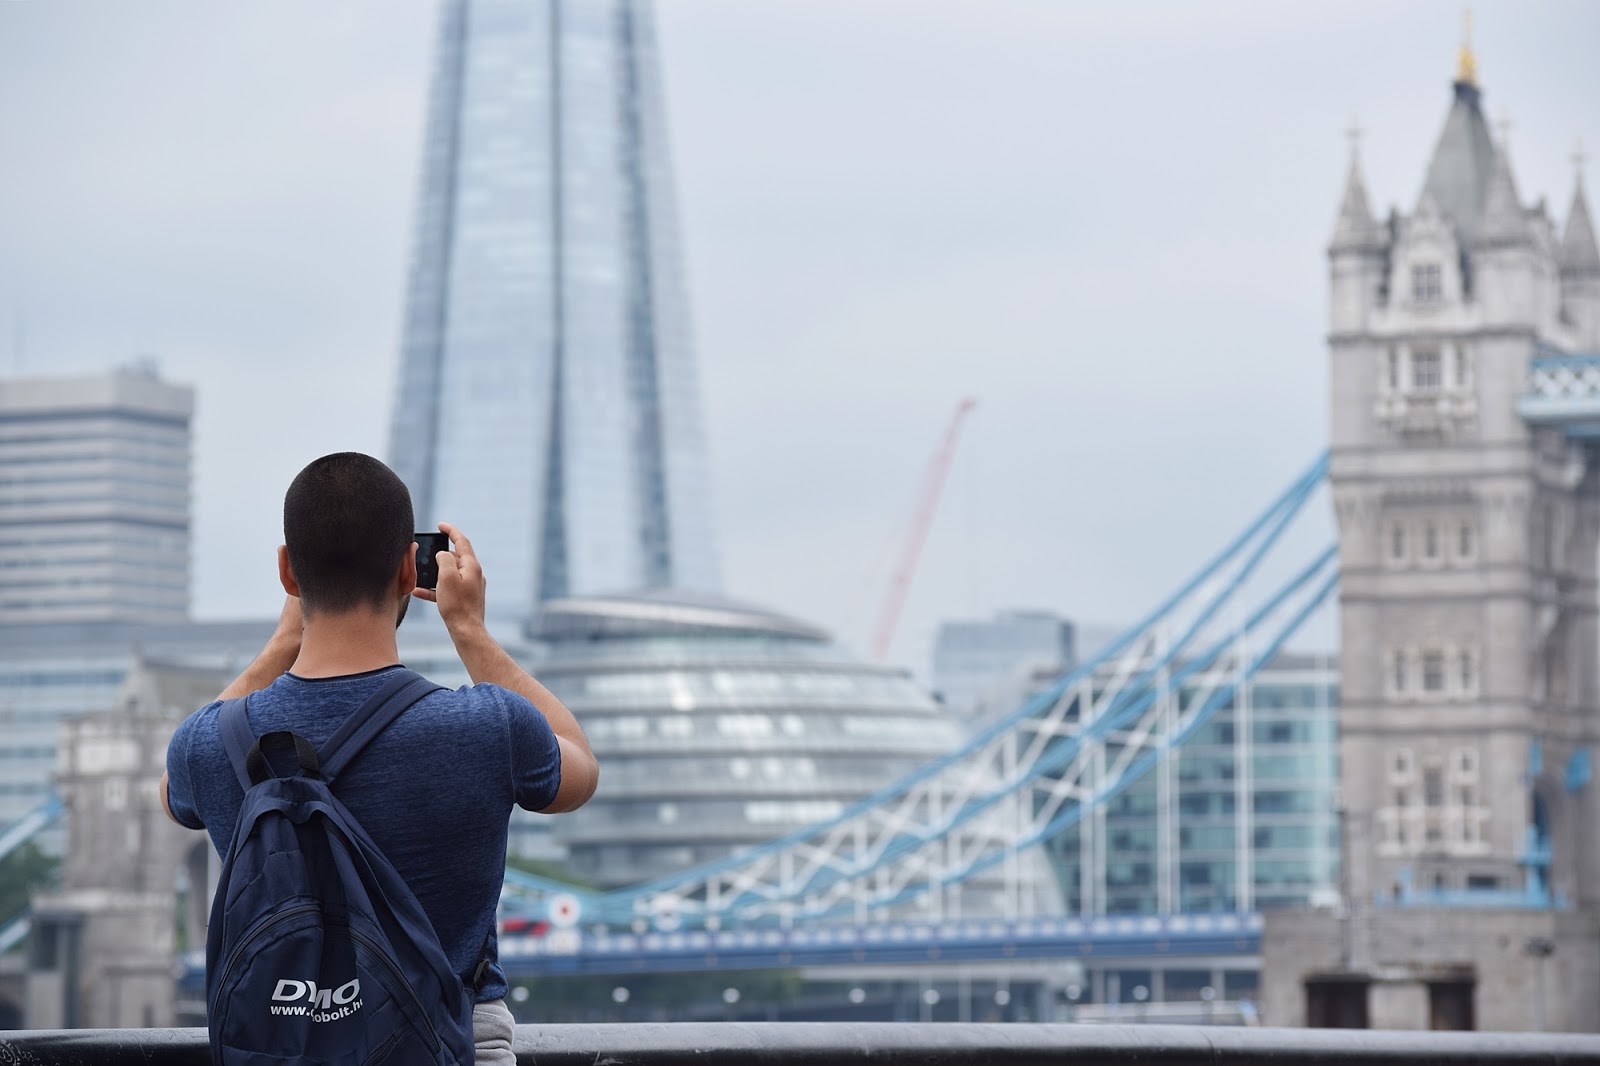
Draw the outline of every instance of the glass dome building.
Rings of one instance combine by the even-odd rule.
[[[672,591],[547,601],[534,623],[532,635],[541,646],[535,674],[577,714],[601,763],[601,788],[585,808],[556,820],[555,834],[566,846],[570,871],[599,888],[622,887],[674,873],[837,814],[852,802],[962,743],[961,727],[901,670],[859,661],[814,626],[766,610],[714,597]]]

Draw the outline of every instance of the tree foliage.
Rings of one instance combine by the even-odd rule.
[[[59,874],[59,859],[44,853],[34,842],[29,841],[16,848],[0,862],[0,925],[7,923],[29,906],[32,895],[55,885]]]
[[[507,866],[529,874],[570,885],[577,889],[593,890],[597,887],[574,874],[563,865],[557,862],[530,858],[508,852],[506,860]]]

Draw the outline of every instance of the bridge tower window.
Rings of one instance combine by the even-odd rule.
[[[1422,304],[1435,303],[1442,299],[1442,273],[1440,263],[1421,263],[1412,266],[1412,294],[1414,302]]]
[[[1470,651],[1464,651],[1460,653],[1458,665],[1459,669],[1458,676],[1461,692],[1468,695],[1475,694],[1478,684],[1475,655]]]
[[[1428,393],[1437,392],[1442,386],[1441,358],[1438,349],[1413,350],[1411,357],[1412,386],[1415,391]]]
[[[1429,766],[1424,770],[1423,779],[1423,800],[1426,807],[1433,808],[1443,807],[1445,800],[1445,793],[1444,776],[1442,767],[1436,766]]]
[[[1445,656],[1442,651],[1432,650],[1424,652],[1422,659],[1421,681],[1423,692],[1436,693],[1443,691],[1445,684]]]
[[[1411,750],[1407,748],[1400,748],[1394,752],[1393,757],[1391,771],[1392,776],[1400,780],[1405,780],[1411,777],[1413,770],[1413,758]]]

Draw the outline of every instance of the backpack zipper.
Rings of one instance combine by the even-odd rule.
[[[279,913],[261,924],[241,941],[230,955],[223,968],[221,977],[216,986],[220,997],[226,987],[233,968],[245,950],[270,929],[290,919],[320,909],[314,904],[303,904]],[[217,1024],[217,1032],[221,1032],[227,1017],[225,1013]]]
[[[352,937],[366,946],[374,957],[378,959],[390,973],[399,987],[405,990],[415,1010],[414,1017],[422,1022],[420,1029],[429,1040],[432,1053],[437,1055],[441,1046],[441,1041],[416,993],[414,988],[388,956],[384,947],[352,926],[348,929]]]

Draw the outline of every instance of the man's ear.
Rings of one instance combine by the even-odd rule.
[[[401,564],[396,577],[396,585],[401,596],[410,599],[413,590],[417,587],[417,575],[416,544],[412,543],[410,547],[404,552]]]
[[[300,591],[298,583],[292,571],[288,557],[286,545],[279,545],[278,550],[278,567],[280,582],[286,593],[291,596],[300,597]]]

